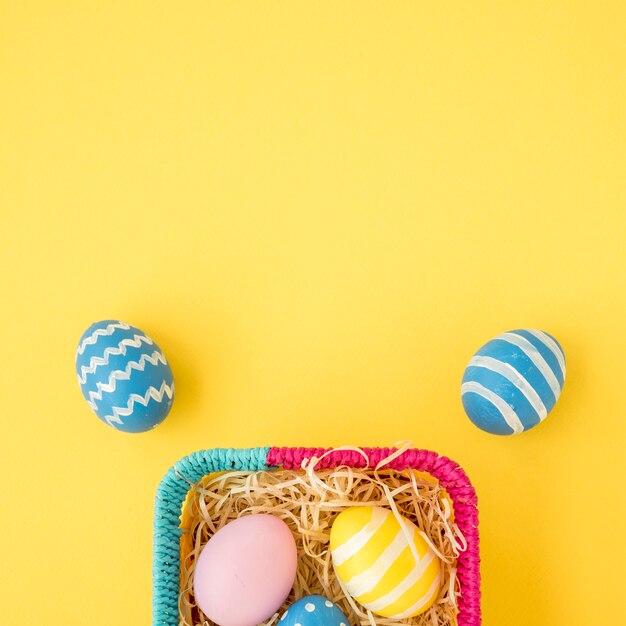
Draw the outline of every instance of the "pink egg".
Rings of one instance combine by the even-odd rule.
[[[295,579],[297,563],[297,553],[295,541],[289,527],[280,518],[266,514],[258,514],[243,517],[229,523],[221,529],[208,541],[197,560],[194,577],[194,593],[197,604],[206,616],[221,626],[256,626],[273,615],[278,610],[289,594]]]

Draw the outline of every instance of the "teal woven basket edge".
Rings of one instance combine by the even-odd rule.
[[[267,458],[271,447],[259,447],[246,449],[211,449],[195,452],[183,458],[168,470],[158,487],[155,502],[153,558],[153,589],[152,622],[153,626],[179,626],[180,563],[180,519],[184,501],[191,487],[204,476],[213,472],[233,470],[245,470],[252,471],[268,469]]]

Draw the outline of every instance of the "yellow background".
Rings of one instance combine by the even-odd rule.
[[[389,444],[406,438],[459,460],[475,482],[480,497],[485,625],[540,626],[623,623],[626,402],[624,392],[626,97],[626,5],[622,2],[93,2],[0,0],[0,223],[1,469],[0,604],[5,624],[101,625],[150,623],[152,498],[160,477],[178,458],[198,448],[271,444]],[[543,328],[560,339],[569,361],[563,397],[545,424],[517,438],[495,438],[479,431],[465,418],[459,397],[463,368],[475,349],[498,332],[522,326]],[[76,340],[93,320],[120,318],[146,330],[163,348],[176,374],[177,398],[168,421],[153,432],[135,437],[112,431],[95,418],[80,395],[73,370]]]

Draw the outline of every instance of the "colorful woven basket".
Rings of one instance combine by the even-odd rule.
[[[213,472],[234,470],[255,471],[277,468],[300,469],[304,460],[321,456],[329,450],[317,448],[279,448],[262,447],[249,449],[210,449],[194,453],[182,459],[168,471],[157,490],[155,509],[153,566],[153,626],[178,626],[179,620],[181,514],[184,502],[191,486]],[[438,480],[453,501],[456,522],[467,542],[467,549],[458,557],[457,574],[460,587],[458,626],[477,626],[481,625],[478,517],[476,493],[463,469],[450,459],[425,450],[408,449],[386,466],[396,470],[413,469],[426,472]],[[319,461],[319,469],[346,466],[358,468],[373,467],[393,453],[393,448],[362,448],[369,462],[360,454],[351,450],[332,451]]]

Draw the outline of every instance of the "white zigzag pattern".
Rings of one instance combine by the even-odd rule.
[[[121,340],[117,347],[107,347],[101,357],[95,356],[91,358],[88,366],[81,366],[81,373],[78,377],[79,384],[84,384],[87,379],[87,375],[95,372],[99,366],[107,365],[110,356],[122,354],[126,354],[126,347],[140,347],[142,342],[151,345],[155,342],[145,335],[135,334],[132,339],[128,338]]]
[[[168,399],[172,399],[174,392],[174,382],[170,387],[164,380],[159,390],[152,386],[149,388],[144,396],[137,394],[131,394],[126,407],[113,407],[113,414],[105,416],[103,419],[110,425],[123,423],[119,416],[126,417],[133,413],[135,401],[146,407],[151,398],[158,402],[162,402],[164,395],[167,395]]]
[[[88,403],[92,408],[96,408],[95,400],[102,400],[102,393],[109,393],[114,391],[117,385],[117,380],[129,380],[131,376],[132,370],[144,371],[147,362],[155,366],[161,363],[166,366],[167,362],[163,354],[160,351],[156,350],[150,355],[144,353],[138,361],[130,361],[124,370],[114,370],[110,375],[107,383],[98,382],[96,385],[98,391],[90,391]]]
[[[127,324],[122,322],[116,322],[107,325],[104,329],[96,329],[90,336],[85,338],[78,347],[78,354],[83,354],[85,348],[89,345],[95,344],[100,336],[108,336],[114,333],[116,329],[128,330],[131,327]]]

